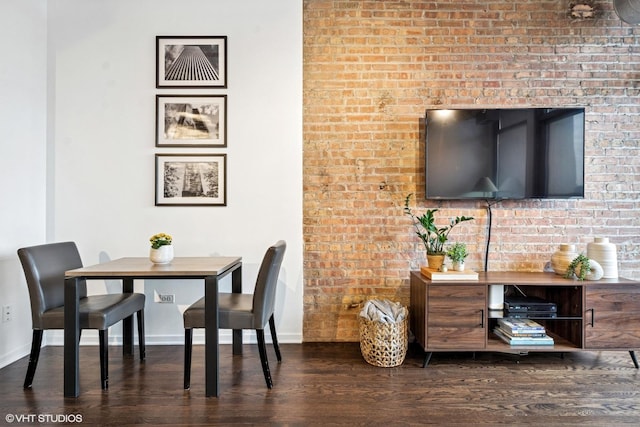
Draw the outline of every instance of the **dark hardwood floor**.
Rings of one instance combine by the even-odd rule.
[[[188,392],[182,389],[183,346],[152,346],[147,348],[147,359],[142,365],[136,357],[123,359],[119,347],[110,347],[110,389],[104,392],[100,389],[97,347],[81,347],[81,396],[76,399],[62,397],[62,347],[43,347],[32,390],[21,389],[27,364],[26,357],[0,370],[0,413],[5,425],[29,425],[37,423],[19,422],[19,416],[45,416],[54,421],[62,416],[82,416],[81,425],[221,425],[240,424],[263,425],[477,425],[610,426],[640,423],[640,370],[635,370],[627,352],[567,353],[563,359],[557,354],[534,354],[522,356],[494,353],[435,354],[427,368],[422,370],[422,354],[412,347],[403,365],[397,368],[377,368],[364,362],[357,343],[308,343],[282,345],[283,363],[277,365],[271,346],[268,347],[275,387],[271,391],[265,387],[256,346],[245,344],[243,356],[232,356],[230,345],[221,346],[221,397],[204,398],[203,346],[194,346],[192,386]]]

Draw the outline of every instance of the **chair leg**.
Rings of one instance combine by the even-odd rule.
[[[268,364],[264,331],[263,329],[257,329],[256,331],[259,351],[264,375],[266,383],[268,388],[271,389],[273,385]]]
[[[108,389],[108,330],[99,330],[100,352],[100,359],[101,381],[101,386],[103,390]]]
[[[276,333],[274,317],[273,314],[272,314],[269,320],[270,331],[271,333],[272,341],[275,351],[277,357],[277,361],[280,363],[282,360]]]
[[[37,365],[39,357],[41,346],[43,334],[44,330],[38,330],[34,329],[32,336],[32,345],[30,354],[28,367],[23,387],[25,389],[31,388]]]
[[[185,339],[184,362],[184,390],[190,389],[190,379],[192,356],[192,343],[193,329],[189,328],[190,329],[185,329]]]
[[[144,310],[137,311],[137,324],[139,341],[139,345],[140,361],[144,361],[146,357],[145,339],[144,320]]]

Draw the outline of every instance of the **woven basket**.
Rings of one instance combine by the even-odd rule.
[[[360,344],[361,352],[366,362],[372,365],[380,367],[394,367],[402,364],[406,355],[408,343],[407,332],[407,319],[397,323],[384,323],[370,320],[363,317],[359,317],[360,325],[359,329],[360,333]]]

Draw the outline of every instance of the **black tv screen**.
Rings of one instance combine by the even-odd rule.
[[[426,198],[455,200],[466,199],[559,199],[584,197],[584,142],[585,108],[522,108],[518,109],[469,109],[427,110],[425,119],[426,157]]]

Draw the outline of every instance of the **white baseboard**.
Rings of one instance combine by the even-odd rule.
[[[184,345],[184,335],[153,335],[155,336],[145,335],[145,345]],[[282,344],[297,344],[302,343],[302,336],[298,334],[278,334],[278,341]],[[232,335],[230,330],[221,330],[219,336],[220,344],[232,344]],[[255,332],[249,331],[243,331],[243,343],[248,344],[257,344]],[[57,335],[47,339],[46,345],[57,346],[64,346],[64,340],[62,335]],[[204,329],[195,329],[193,336],[193,344],[204,344]],[[81,340],[81,345],[99,345],[98,336],[83,336]],[[109,345],[122,345],[122,336],[109,337]],[[266,333],[265,336],[267,343],[271,342],[270,334]],[[137,336],[136,334],[134,340],[137,345]]]
[[[12,350],[11,352],[1,355],[0,356],[0,369],[20,359],[25,356],[28,356],[30,352],[30,344]]]

